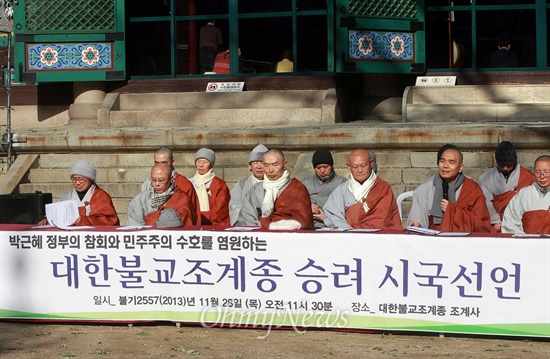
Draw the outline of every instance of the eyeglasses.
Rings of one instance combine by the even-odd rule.
[[[160,179],[150,178],[151,182],[154,183],[164,184],[168,182],[170,179],[171,178],[164,179]]]
[[[534,173],[535,177],[537,178],[544,177],[542,176],[546,177],[550,177],[550,172],[540,172],[538,171]]]
[[[89,179],[85,177],[78,177],[72,176],[74,177],[71,177],[72,182],[75,183],[83,183],[87,181]]]

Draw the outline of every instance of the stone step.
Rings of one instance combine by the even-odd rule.
[[[542,122],[550,122],[550,103],[517,104],[499,103],[489,103],[487,104],[408,104],[404,110],[403,116],[407,122],[439,122],[443,121],[464,122],[514,122],[522,120]]]
[[[238,109],[211,109],[167,110],[123,110],[111,112],[109,125],[113,127],[195,127],[232,127],[236,126],[253,127],[260,123],[257,119],[261,119],[261,126],[274,126],[316,124],[322,124],[322,107],[317,108],[282,108],[250,109],[246,108]]]
[[[412,86],[405,88],[404,95],[407,104],[499,104],[525,104],[550,103],[550,85],[508,85],[468,85],[446,86]]]
[[[327,94],[327,90],[287,90],[285,91],[254,91],[232,92],[187,92],[165,93],[123,93],[119,95],[118,102],[111,109],[117,111],[146,110],[199,110],[210,110],[239,109],[245,108],[250,109],[283,109],[320,108]]]

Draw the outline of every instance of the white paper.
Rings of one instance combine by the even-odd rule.
[[[381,229],[363,228],[350,228],[352,229],[348,229],[345,231],[352,232],[360,232],[371,233],[380,231]]]
[[[229,227],[224,230],[229,231],[250,231],[262,228],[259,226],[241,226],[239,227]]]
[[[129,225],[125,226],[116,228],[118,230],[136,230],[143,229],[152,228],[152,226],[148,225]]]
[[[441,232],[436,235],[440,236],[467,236],[471,234],[470,232]]]
[[[404,229],[413,232],[425,234],[434,235],[441,233],[441,231],[435,230],[430,229],[426,228],[412,226],[408,226]]]
[[[45,208],[46,214],[47,219],[50,224],[60,228],[65,228],[72,225],[76,223],[80,216],[78,208],[78,202],[75,200],[68,200],[54,203],[46,204]]]

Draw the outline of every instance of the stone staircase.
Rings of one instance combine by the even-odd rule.
[[[440,86],[410,86],[405,89],[402,101],[402,122],[451,122],[455,123],[466,122],[511,122],[515,121],[530,122],[550,122],[550,85],[519,85],[508,84],[504,85],[484,85]]]
[[[260,126],[331,124],[342,121],[336,109],[336,93],[334,89],[324,90],[249,91],[239,92],[188,92],[166,93],[111,93],[106,95],[98,112],[98,121],[100,125],[118,128],[131,127],[209,127],[220,128],[225,127]]]

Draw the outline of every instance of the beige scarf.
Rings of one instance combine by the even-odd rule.
[[[348,184],[348,188],[354,197],[357,202],[363,202],[363,208],[367,214],[369,210],[366,199],[377,177],[376,173],[372,170],[370,177],[362,184],[355,180],[351,174]]]
[[[288,170],[284,170],[283,175],[279,179],[272,181],[265,177],[262,183],[263,187],[266,192],[263,200],[262,207],[262,217],[265,218],[269,216],[273,212],[274,208],[274,201],[278,198],[279,194],[279,190],[289,181],[289,174]]]
[[[208,172],[201,176],[197,171],[193,178],[194,184],[197,188],[197,195],[199,200],[200,208],[201,212],[206,212],[210,210],[209,201],[209,197],[208,192],[205,185],[215,177],[215,175],[212,168]]]

